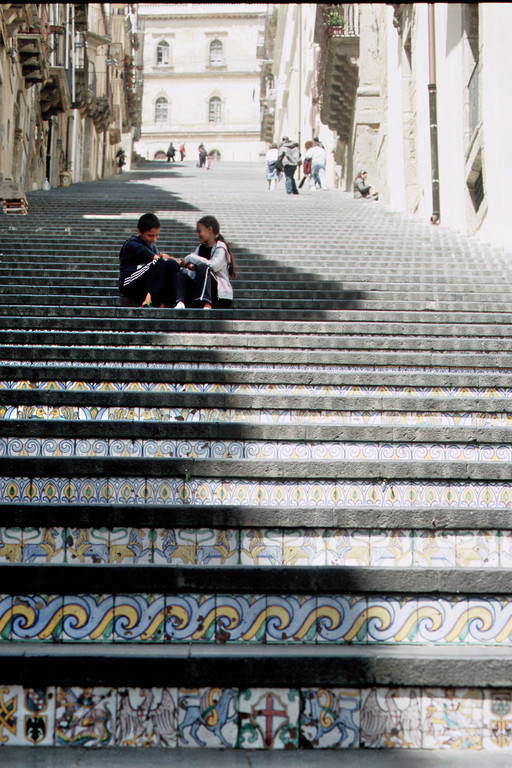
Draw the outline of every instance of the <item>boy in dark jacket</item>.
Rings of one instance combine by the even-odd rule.
[[[160,231],[160,222],[157,216],[151,213],[147,213],[140,217],[137,226],[137,234],[130,237],[123,245],[119,254],[120,264],[120,271],[119,288],[122,293],[138,302],[142,301],[142,307],[158,307],[173,306],[175,302],[174,283],[175,277],[180,268],[178,262],[171,256],[165,253],[160,253],[155,244]]]

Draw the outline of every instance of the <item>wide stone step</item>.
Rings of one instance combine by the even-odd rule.
[[[328,328],[337,323],[343,328],[345,323],[361,322],[367,327],[375,323],[402,324],[422,324],[478,326],[494,325],[505,328],[512,323],[512,312],[477,311],[423,310],[402,311],[346,309],[322,311],[316,314],[314,320],[309,320],[304,314],[304,310],[289,310],[279,313],[275,311],[264,310],[256,312],[249,309],[236,308],[229,310],[215,310],[212,320],[202,312],[184,309],[178,317],[175,311],[168,309],[161,309],[154,315],[157,323],[166,318],[172,318],[177,322],[206,323],[235,323],[257,325],[260,321],[271,325],[282,322],[284,328],[298,320],[307,328]],[[137,306],[110,305],[106,306],[30,305],[29,310],[25,304],[5,304],[0,304],[0,317],[21,323],[28,317],[37,322],[39,318],[53,317],[57,323],[61,318],[69,323],[76,319],[100,319],[106,322],[110,319],[120,319],[125,323],[140,320],[151,322],[148,312]]]
[[[168,328],[159,332],[88,331],[77,329],[70,332],[57,330],[47,331],[32,330],[30,334],[31,343],[35,346],[49,343],[49,334],[54,345],[92,346],[96,345],[127,348],[144,346],[169,347],[175,350],[183,348],[200,347],[231,349],[236,348],[276,348],[286,350],[297,348],[301,350],[318,348],[340,350],[374,348],[376,342],[381,349],[448,351],[512,352],[512,342],[499,338],[479,337],[475,338],[457,337],[436,337],[429,335],[416,336],[375,334],[356,335],[328,333],[305,334],[293,333],[274,334],[223,332],[188,333],[182,330],[178,334],[171,321]],[[27,337],[26,331],[0,330],[0,345],[20,345],[26,343]]]
[[[32,347],[7,345],[0,347],[0,356],[3,360],[40,362],[46,364],[51,361],[116,363],[129,363],[145,362],[149,365],[177,364],[183,367],[187,364],[213,364],[219,368],[225,365],[244,364],[251,367],[265,365],[271,366],[295,365],[324,366],[334,371],[336,366],[355,368],[367,366],[374,370],[382,366],[388,366],[398,369],[406,367],[420,368],[427,367],[450,369],[474,369],[510,371],[512,367],[512,354],[507,352],[478,354],[460,351],[416,351],[406,350],[382,351],[374,347],[366,350],[336,350],[324,351],[295,349],[297,350],[250,348],[219,349],[185,347],[178,349],[167,347],[155,348],[149,345],[129,348],[120,347],[42,345]]]
[[[456,323],[447,321],[442,323],[412,322],[384,322],[376,320],[363,321],[325,322],[273,321],[264,319],[251,321],[219,318],[206,319],[202,316],[190,317],[191,313],[182,319],[174,311],[159,318],[146,312],[144,317],[130,319],[130,334],[137,338],[136,333],[163,332],[163,325],[184,335],[185,339],[191,338],[187,334],[209,333],[215,338],[223,334],[245,334],[250,340],[261,334],[273,334],[288,340],[292,334],[302,339],[314,335],[324,342],[327,335],[334,337],[398,336],[407,338],[416,336],[503,339],[512,337],[512,324],[474,323]],[[59,317],[45,318],[37,316],[23,317],[14,316],[3,316],[0,342],[8,331],[30,330],[37,342],[40,331],[52,332],[83,333],[100,332],[104,334],[110,331],[126,334],[126,318],[104,317],[78,318]]]
[[[509,372],[482,373],[478,370],[466,370],[462,373],[447,369],[435,371],[410,368],[404,371],[393,371],[384,366],[375,368],[361,366],[341,371],[329,370],[325,367],[297,366],[291,365],[271,368],[255,365],[250,368],[241,366],[228,366],[212,367],[211,363],[195,367],[191,364],[178,368],[157,366],[148,367],[143,363],[115,365],[90,366],[86,363],[70,362],[66,364],[55,362],[43,365],[19,361],[9,365],[0,365],[1,390],[65,390],[100,391],[223,392],[235,394],[280,394],[322,396],[327,394],[372,396],[383,395],[418,397],[460,396],[490,398],[512,396],[512,383]]]
[[[243,498],[211,504],[189,494],[161,505],[142,500],[136,505],[127,501],[105,504],[76,499],[71,510],[69,501],[48,503],[47,495],[43,500],[0,504],[0,524],[3,528],[4,547],[2,557],[5,562],[12,556],[14,562],[21,558],[22,547],[30,540],[49,542],[52,528],[96,529],[95,535],[111,536],[110,531],[116,530],[116,536],[131,534],[128,529],[174,529],[178,539],[183,529],[194,542],[194,529],[213,531],[238,531],[239,537],[247,528],[260,531],[265,544],[276,543],[276,536],[281,536],[283,542],[303,545],[303,536],[323,530],[326,538],[338,535],[339,540],[357,548],[357,555],[366,557],[368,540],[365,536],[381,536],[380,543],[383,549],[399,542],[408,546],[407,536],[419,538],[421,533],[434,546],[429,565],[460,566],[452,546],[466,548],[474,535],[473,552],[485,550],[479,537],[484,536],[491,553],[489,563],[483,558],[482,566],[496,567],[494,543],[500,554],[499,567],[506,566],[512,520],[509,509],[511,496],[507,488],[472,485],[462,488],[446,485],[433,486],[425,493],[409,485],[408,494],[403,487],[384,482],[368,486],[366,499],[362,488],[352,487],[344,502],[328,497],[322,501],[296,497],[272,505],[272,498],[253,504]],[[264,564],[269,560],[263,549],[258,557]],[[337,544],[337,550],[341,557],[344,549],[343,544]],[[21,531],[28,527],[30,531],[28,537]],[[403,495],[402,500],[396,498],[399,491]],[[444,562],[445,555],[452,559]],[[427,554],[426,543],[422,551]],[[7,538],[13,542],[12,549]]]

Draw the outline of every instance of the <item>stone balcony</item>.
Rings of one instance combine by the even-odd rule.
[[[358,80],[359,36],[359,11],[358,4],[345,4],[339,7],[337,23],[333,23],[328,6],[320,6],[315,36],[321,47],[321,65],[319,69],[319,91],[322,95],[321,114],[321,121],[338,134],[342,141],[348,141],[352,123]]]
[[[40,31],[30,31],[17,34],[17,48],[23,76],[25,80],[26,87],[29,87],[35,83],[41,83],[47,78],[48,72],[42,36]]]
[[[71,107],[71,100],[69,90],[68,81],[65,69],[59,66],[53,66],[49,68],[49,79],[45,81],[40,93],[40,102],[43,119],[47,120],[50,117],[61,112],[67,112]]]

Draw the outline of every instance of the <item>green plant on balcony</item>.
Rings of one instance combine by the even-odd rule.
[[[327,27],[339,27],[343,28],[345,25],[345,20],[342,8],[336,8],[329,11],[326,16],[325,22]]]

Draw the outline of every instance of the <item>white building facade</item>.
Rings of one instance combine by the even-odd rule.
[[[347,4],[276,4],[269,7],[264,39],[265,55],[262,72],[262,133],[267,143],[280,141],[283,133],[301,141],[301,150],[313,131],[327,147],[327,175],[330,185],[351,192],[354,177],[363,167],[368,173],[368,182],[379,191],[379,201],[395,209],[415,214],[498,247],[510,247],[512,227],[506,183],[512,172],[507,129],[512,111],[511,77],[512,50],[506,39],[512,24],[512,3],[353,3]]]
[[[230,161],[258,161],[266,149],[260,137],[260,78],[261,64],[257,54],[262,39],[266,4],[202,4],[194,3],[172,4],[144,4],[139,4],[139,15],[145,26],[144,51],[144,94],[141,136],[135,147],[138,155],[150,160],[163,159],[171,140],[178,151],[181,144],[185,144],[187,159],[196,160],[198,147],[202,142],[212,158]]]

